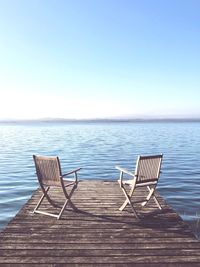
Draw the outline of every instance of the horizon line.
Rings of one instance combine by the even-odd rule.
[[[47,118],[27,119],[0,119],[0,123],[7,123],[34,122],[137,122],[160,121],[183,121],[181,122],[187,121],[200,122],[200,117],[159,117],[145,118],[141,118],[137,117],[139,118],[77,118],[79,119],[73,118]]]

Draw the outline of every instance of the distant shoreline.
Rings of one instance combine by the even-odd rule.
[[[137,118],[139,119],[34,119],[36,120],[31,119],[23,120],[16,119],[10,120],[12,119],[4,120],[0,120],[0,123],[14,123],[18,124],[23,123],[125,123],[144,122],[200,122],[200,118],[156,118],[148,119],[142,118],[144,119]]]

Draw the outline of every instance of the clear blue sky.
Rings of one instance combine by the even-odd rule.
[[[78,118],[85,118],[123,116],[127,115],[135,117],[146,116],[181,117],[200,116],[200,0],[194,0],[77,0],[0,0],[0,118],[41,118],[45,117]]]

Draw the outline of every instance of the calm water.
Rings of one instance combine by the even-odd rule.
[[[158,188],[160,193],[166,200],[184,219],[188,221],[196,235],[200,238],[200,123],[194,122],[155,122],[133,123],[66,123],[8,124],[0,124],[0,229],[2,229],[7,223],[17,212],[31,195],[33,191],[37,188],[37,182],[32,158],[32,154],[57,155],[60,157],[63,169],[67,170],[79,166],[84,167],[80,173],[79,178],[84,179],[118,179],[118,173],[113,166],[118,165],[132,170],[134,168],[136,159],[138,154],[150,154],[163,153],[164,155],[162,170]]]

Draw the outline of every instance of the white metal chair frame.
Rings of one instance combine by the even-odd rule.
[[[34,162],[35,164],[36,172],[41,189],[43,193],[33,212],[34,213],[38,213],[40,214],[52,216],[58,218],[56,219],[60,219],[65,209],[68,204],[75,210],[77,210],[76,206],[72,203],[71,198],[73,193],[77,187],[78,183],[78,181],[77,172],[82,168],[79,168],[72,170],[65,174],[63,174],[62,175],[60,162],[58,157],[53,157],[39,156],[33,155]],[[48,194],[50,187],[61,187],[63,192],[66,199],[58,215],[47,212],[46,212],[39,210],[39,209],[45,197],[47,200],[52,206],[57,207],[56,203],[52,200]],[[73,174],[74,172],[74,179],[69,181],[70,180],[64,180],[63,178],[69,175]],[[71,186],[72,187],[70,193],[67,193],[66,188]]]
[[[156,196],[155,195],[155,191],[158,181],[160,174],[161,165],[163,156],[161,153],[160,155],[146,156],[138,156],[138,158],[136,164],[135,172],[133,173],[125,169],[118,166],[115,167],[120,171],[120,179],[118,180],[120,187],[125,195],[126,199],[122,205],[118,210],[123,211],[128,204],[129,204],[133,212],[137,219],[139,219],[139,217],[133,205],[135,203],[140,203],[141,201],[141,205],[144,206],[148,203],[152,197],[154,201],[159,209],[161,210],[162,208]],[[142,186],[146,186],[149,192],[145,199],[138,201],[135,202],[131,201],[131,199],[134,193],[134,190],[138,187],[144,187]],[[128,174],[133,178],[129,180],[123,180],[123,175]],[[130,186],[130,190],[128,193],[128,191],[125,187],[126,185]]]

